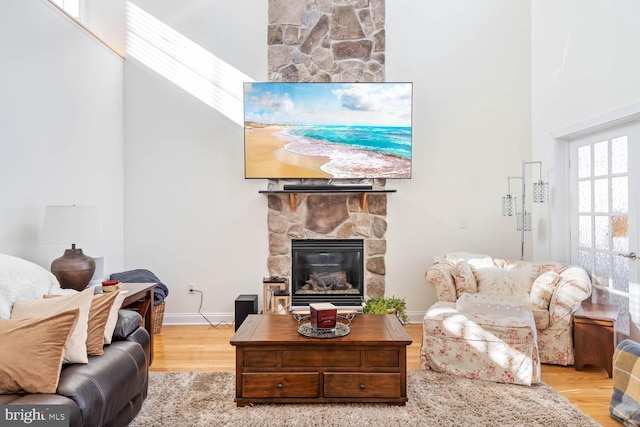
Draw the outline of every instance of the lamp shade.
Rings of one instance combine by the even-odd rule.
[[[102,230],[98,206],[73,206],[47,206],[45,211],[44,230],[43,239],[45,243],[73,244],[85,242],[94,242],[102,240]]]
[[[43,239],[45,243],[57,243],[71,245],[71,249],[66,249],[64,255],[54,260],[51,265],[51,271],[57,278],[62,288],[68,288],[81,291],[88,285],[95,271],[95,261],[92,257],[85,255],[81,248],[76,248],[76,243],[98,241],[102,240],[102,231],[98,207],[92,206],[73,206],[47,206],[45,211],[44,232]]]

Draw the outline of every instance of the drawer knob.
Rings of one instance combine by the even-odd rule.
[[[281,390],[283,389],[283,385],[282,383],[278,383],[277,388],[279,389],[277,390]]]
[[[359,386],[360,390],[364,390],[365,389],[365,385],[364,384],[360,384]]]

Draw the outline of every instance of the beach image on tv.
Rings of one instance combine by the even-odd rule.
[[[412,83],[245,83],[244,93],[245,143],[245,178],[411,178],[412,134]]]

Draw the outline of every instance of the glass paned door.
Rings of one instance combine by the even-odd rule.
[[[571,204],[572,208],[571,223],[571,240],[572,262],[581,265],[590,273],[594,286],[594,298],[596,302],[616,304],[622,308],[618,324],[621,332],[629,333],[630,321],[639,322],[640,308],[638,304],[639,262],[632,256],[639,250],[638,209],[639,189],[638,168],[632,166],[640,164],[639,149],[639,125],[628,125],[584,136],[570,141]]]

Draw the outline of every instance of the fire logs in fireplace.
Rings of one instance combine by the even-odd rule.
[[[293,239],[291,243],[292,255],[292,305],[297,306],[306,305],[316,302],[328,302],[338,305],[345,306],[360,305],[364,294],[363,265],[363,240],[355,239]]]

